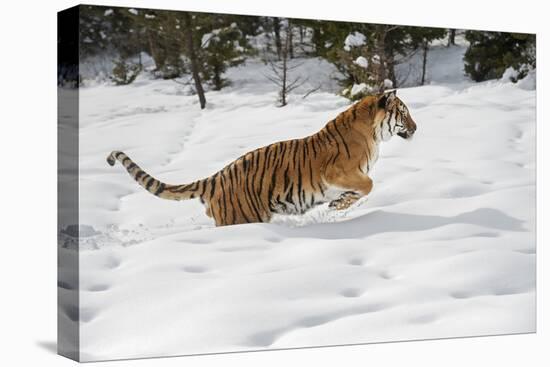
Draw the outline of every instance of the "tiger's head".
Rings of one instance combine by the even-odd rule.
[[[384,141],[390,139],[393,135],[397,135],[404,139],[411,139],[417,128],[415,121],[412,118],[407,107],[396,95],[396,89],[376,96],[377,100],[377,110],[374,121],[375,121],[375,128],[379,129],[380,138]]]

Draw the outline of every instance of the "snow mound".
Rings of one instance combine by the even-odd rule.
[[[355,31],[347,36],[344,41],[344,50],[346,51],[350,51],[352,46],[353,47],[357,47],[361,46],[365,44],[367,40],[365,35],[359,32]]]
[[[532,70],[528,72],[527,76],[517,82],[518,87],[522,89],[527,90],[533,91],[536,90],[536,70]]]
[[[361,83],[359,84],[354,84],[351,89],[350,94],[353,97],[357,95],[358,94],[365,92],[368,88],[368,87],[365,83]]]
[[[367,69],[369,64],[368,61],[365,57],[361,56],[360,56],[353,62],[357,65],[363,68]]]

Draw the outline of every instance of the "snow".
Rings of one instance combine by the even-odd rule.
[[[358,47],[364,45],[366,42],[366,36],[363,34],[359,32],[355,31],[356,32],[351,33],[345,38],[344,45],[344,50],[346,51],[350,51],[352,46],[353,47]]]
[[[233,42],[234,48],[237,52],[243,52],[245,51],[244,47],[240,46],[239,42],[236,40]]]
[[[113,9],[107,9],[106,11],[105,9],[104,16],[108,16],[113,14],[114,10],[113,12]]]
[[[531,70],[525,65],[520,66],[520,70],[524,71],[523,70],[527,71],[527,75],[521,79],[517,81],[518,75],[519,77],[520,72],[512,67],[507,68],[504,72],[501,78],[502,82],[507,83],[516,82],[519,87],[526,90],[536,90],[536,70]]]
[[[385,89],[389,89],[393,88],[393,82],[389,79],[385,79],[384,82],[384,87]]]
[[[536,70],[532,70],[528,72],[527,76],[517,82],[518,87],[519,87],[525,90],[532,90],[532,91],[536,90]]]
[[[505,82],[510,82],[518,77],[519,72],[511,66],[504,71],[504,72],[501,78],[502,81]]]
[[[356,96],[356,95],[365,91],[369,88],[368,87],[365,83],[362,83],[358,84],[353,84],[350,94],[352,97]]]
[[[353,62],[357,65],[363,68],[367,69],[369,64],[368,61],[365,57],[361,56],[360,56]]]
[[[82,85],[89,86],[99,85],[110,82],[110,76],[112,75],[112,71],[115,65],[114,61],[120,59],[120,55],[113,53],[111,54],[92,57],[87,58],[85,62],[80,63],[79,68],[79,73],[82,79]],[[155,65],[154,60],[151,56],[144,52],[140,54],[125,60],[132,64],[139,64],[140,60],[144,70],[151,71],[155,69]]]
[[[210,44],[211,41],[219,41],[219,37],[216,35],[219,34],[219,30],[215,30],[210,33],[206,33],[202,36],[201,41],[201,47],[204,48],[208,48]]]
[[[463,58],[468,44],[463,35],[457,35],[455,41],[458,45],[450,47],[446,47],[446,43],[438,41],[431,46],[427,56],[427,69],[426,84],[435,83],[442,83],[455,85],[460,84],[466,85],[471,82],[466,75],[464,69],[464,62]],[[418,85],[420,83],[422,70],[422,53],[418,52],[407,62],[396,65],[396,72],[400,87],[406,87]]]
[[[200,111],[196,95],[188,95],[181,85],[168,80],[149,80],[142,74],[131,86],[94,85],[80,89],[80,232],[85,235],[77,245],[71,239],[77,228],[65,228],[61,259],[75,255],[74,246],[80,246],[80,336],[82,361],[111,359],[464,336],[532,332],[535,328],[535,75],[530,73],[533,87],[493,80],[477,84],[466,80],[458,65],[464,47],[435,48],[429,57],[430,85],[399,89],[397,94],[407,105],[419,128],[412,142],[395,137],[380,146],[380,157],[373,171],[374,192],[345,212],[330,211],[326,205],[301,216],[279,217],[272,223],[240,225],[216,228],[198,201],[172,202],[156,198],[139,187],[119,165],[109,168],[104,159],[111,150],[123,150],[149,173],[168,183],[182,183],[208,176],[247,151],[279,140],[307,136],[350,106],[347,100],[334,94],[339,85],[330,77],[338,74],[330,64],[313,58],[299,69],[309,76],[308,82],[290,95],[289,106],[277,108],[277,92],[264,76],[270,68],[259,61],[228,70],[231,87],[207,93],[207,108]],[[74,292],[77,286],[70,283],[70,270],[59,282],[60,292]],[[75,322],[72,305],[62,305],[61,322]],[[302,95],[320,83],[323,88],[304,99]]]
[[[139,14],[138,10],[131,8],[132,9],[128,9],[128,12],[134,15],[138,15]]]

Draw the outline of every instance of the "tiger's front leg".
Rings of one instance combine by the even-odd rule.
[[[339,198],[334,200],[329,203],[329,207],[338,210],[343,210],[348,208],[352,205],[358,200],[359,200],[361,196],[357,193],[352,191],[348,191],[343,193],[342,193]]]
[[[339,210],[347,209],[354,203],[362,197],[367,195],[371,192],[373,185],[372,179],[359,170],[355,170],[350,172],[346,172],[342,169],[338,169],[338,167],[334,167],[328,169],[325,176],[328,183],[340,188],[348,190],[341,194],[339,198],[330,202],[329,207]]]

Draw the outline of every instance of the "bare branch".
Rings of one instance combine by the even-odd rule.
[[[301,66],[306,62],[304,61],[302,62],[296,63],[295,65],[287,66],[288,71],[289,70],[293,70]]]
[[[405,55],[399,59],[394,59],[393,63],[395,64],[393,65],[401,64],[401,63],[409,61],[420,49],[421,48],[417,48]]]
[[[295,89],[298,88],[303,85],[308,81],[308,78],[304,79],[305,80],[300,80],[300,79],[298,76],[287,88],[287,92],[290,92]]]
[[[269,65],[273,72],[277,75],[278,75],[283,71],[283,67],[272,62],[269,62]]]
[[[302,97],[302,99],[306,99],[307,97],[313,93],[314,93],[319,90],[322,86],[320,83],[318,86],[310,90],[305,94]]]
[[[278,79],[276,78],[262,73],[263,76],[270,81],[277,85],[277,86],[282,87],[282,82]]]

